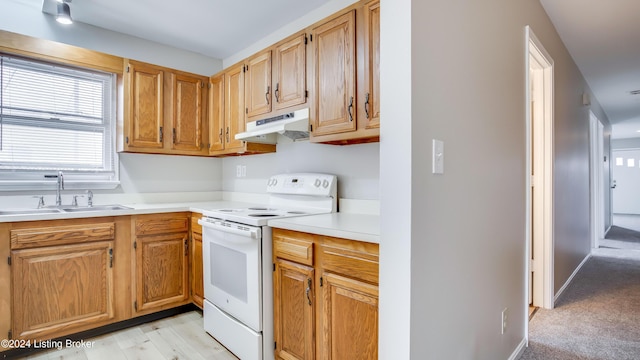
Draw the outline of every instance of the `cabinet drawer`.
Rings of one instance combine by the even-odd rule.
[[[273,251],[275,257],[285,259],[312,266],[314,261],[313,236],[309,234],[287,231],[289,230],[273,229]]]
[[[163,216],[153,215],[153,217],[138,217],[135,221],[135,235],[146,235],[163,234],[181,232],[186,232],[189,228],[189,218],[183,214],[175,214],[168,216]]]
[[[328,271],[352,277],[353,275],[359,279],[372,283],[378,284],[379,258],[378,254],[374,253],[351,249],[331,244],[324,244],[319,246],[319,256],[322,268]]]
[[[115,237],[115,225],[112,221],[108,223],[94,223],[75,225],[52,226],[11,230],[11,249],[17,249],[77,243],[113,240]]]

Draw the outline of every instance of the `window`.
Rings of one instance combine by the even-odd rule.
[[[635,167],[635,159],[631,158],[630,158],[628,159],[627,160],[627,166],[630,167]]]
[[[50,189],[52,180],[45,180],[44,175],[53,174],[60,170],[64,172],[66,185],[72,188],[114,188],[118,183],[118,164],[115,149],[115,74],[77,68],[4,55],[0,54],[0,166],[0,190],[33,189]]]
[[[625,160],[621,157],[616,157],[616,166],[623,166],[623,161]]]

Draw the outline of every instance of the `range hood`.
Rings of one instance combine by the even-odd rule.
[[[235,135],[235,139],[261,143],[268,143],[275,144],[277,141],[277,133],[295,140],[309,139],[309,127],[308,123],[309,115],[309,108],[304,108],[293,112],[270,118],[263,119],[251,122],[246,124],[246,131]]]

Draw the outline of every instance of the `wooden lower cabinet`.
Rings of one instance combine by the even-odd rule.
[[[377,359],[378,351],[378,286],[361,281],[326,272],[323,276],[323,294],[322,298],[323,316],[322,351],[325,359],[360,359],[364,360]]]
[[[13,294],[13,337],[19,339],[29,339],[48,338],[62,331],[72,329],[80,329],[89,325],[101,326],[114,318],[114,295],[112,258],[113,246],[112,240],[92,243],[67,245],[12,251],[12,261],[14,285]]]
[[[4,224],[0,229],[0,238],[10,244],[11,303],[10,332],[12,338],[19,339],[44,340],[105,325],[119,320],[117,309],[122,303],[115,297],[116,291],[121,290],[115,283],[116,278],[123,280],[120,273],[129,269],[126,262],[122,262],[115,250],[117,244],[128,239],[126,234],[116,238],[116,229],[126,229],[126,223],[112,218],[56,220]],[[119,261],[122,266],[116,270]]]
[[[190,282],[191,286],[191,298],[194,304],[203,309],[204,294],[203,273],[202,234],[202,226],[197,222],[200,217],[193,215],[191,222],[191,247],[190,272],[191,278]]]
[[[197,222],[197,217],[188,212],[161,214],[0,223],[0,255],[9,260],[0,263],[0,333],[6,338],[44,341],[96,328],[135,317],[187,304],[192,301],[200,307],[204,296],[202,281],[202,231]],[[189,238],[190,220],[195,223],[193,237]],[[0,353],[9,349],[0,347]]]
[[[315,317],[313,297],[314,273],[314,269],[308,266],[277,258],[275,262],[274,285],[274,324],[275,332],[274,337],[276,342],[275,351],[276,358],[285,359],[313,359],[315,352]]]
[[[275,359],[377,359],[378,339],[378,245],[280,229],[273,229],[274,293],[274,335],[276,343]]]
[[[188,270],[189,240],[189,213],[171,213],[170,214],[148,215],[135,216],[133,223],[136,233],[134,243],[136,276],[135,277],[135,295],[134,310],[138,314],[161,310],[187,303],[189,296],[189,274]]]

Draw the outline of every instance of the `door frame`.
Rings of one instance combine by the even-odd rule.
[[[553,102],[554,80],[554,63],[552,58],[532,31],[531,26],[526,26],[526,38],[525,68],[526,76],[526,193],[525,260],[525,310],[528,310],[530,293],[530,274],[533,267],[540,275],[541,281],[534,281],[533,288],[533,304],[551,310],[554,306],[554,260],[553,183],[553,151],[554,107]],[[537,154],[542,163],[543,173],[537,182],[536,187],[542,190],[542,220],[537,233],[541,233],[541,240],[534,244],[541,255],[541,261],[531,262],[531,248],[533,239],[531,235],[533,226],[532,218],[533,214],[532,210],[533,200],[531,194],[532,178],[531,174],[533,158]],[[541,117],[543,121],[543,146],[537,148],[535,154],[531,140],[533,120],[531,114],[532,86],[531,67],[531,58],[539,64],[539,79],[542,83],[541,91],[543,104]],[[528,334],[528,311],[525,311],[525,320]]]
[[[604,238],[605,234],[605,215],[604,202],[605,196],[604,185],[605,187],[603,165],[600,161],[604,156],[604,126],[594,113],[590,111],[590,194],[590,211],[591,248],[598,248],[600,240]]]

